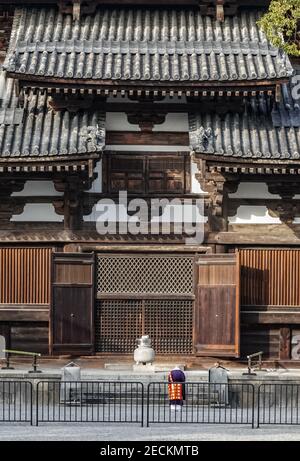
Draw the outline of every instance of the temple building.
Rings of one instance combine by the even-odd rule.
[[[132,355],[138,337],[149,334],[157,355],[184,356],[196,361],[204,357],[223,357],[243,361],[248,354],[263,351],[263,359],[284,362],[300,360],[300,64],[269,43],[257,23],[268,7],[269,0],[231,0],[44,0],[0,0],[0,332],[11,349],[40,352],[47,356],[74,355]],[[177,230],[188,207],[195,221]],[[194,228],[199,228],[199,235],[191,235]]]

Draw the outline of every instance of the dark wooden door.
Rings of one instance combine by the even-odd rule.
[[[51,321],[51,338],[52,354],[63,353],[85,354],[94,352],[94,254],[66,253],[53,253],[53,285],[52,298]]]
[[[200,256],[196,264],[197,268],[195,315],[194,332],[194,338],[195,354],[203,356],[223,356],[238,357],[240,352],[239,343],[240,330],[239,321],[239,288],[240,284],[239,267],[239,256],[237,252],[236,254],[216,254]]]

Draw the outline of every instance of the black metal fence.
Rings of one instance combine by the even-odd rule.
[[[174,405],[169,401],[168,388],[168,383],[164,382],[155,382],[148,384],[147,403],[147,425],[154,423],[191,423],[214,424],[249,424],[254,428],[254,386],[251,384],[215,384],[203,382],[195,383],[188,383],[184,384],[185,398],[182,405]]]
[[[300,425],[300,384],[293,384],[273,383],[271,384],[263,384],[259,386],[258,393],[258,404],[257,408],[258,414],[257,418],[258,422],[257,427],[261,425]]]
[[[185,398],[182,405],[174,405],[169,399],[168,382],[152,382],[148,385],[146,402],[144,396],[144,386],[141,382],[101,381],[40,381],[34,389],[30,381],[1,380],[0,385],[0,423],[23,422],[31,423],[72,422],[138,423],[143,427],[145,407],[147,426],[154,423],[240,424],[247,424],[256,427],[263,425],[300,425],[300,384],[287,384],[283,383],[261,384],[258,388],[251,384],[216,384],[204,382],[189,382],[184,384]]]
[[[101,381],[71,381],[67,382],[61,381],[40,381],[37,386],[36,424],[44,422],[98,422],[121,423],[140,423],[143,427],[144,415],[144,388],[143,384],[139,382]]]
[[[0,382],[0,422],[29,422],[32,426],[33,418],[33,391],[31,382],[23,381],[16,381],[4,380]]]

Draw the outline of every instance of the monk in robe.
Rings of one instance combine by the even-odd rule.
[[[171,410],[175,410],[179,411],[182,409],[183,403],[185,399],[185,384],[184,386],[185,379],[185,375],[183,371],[177,366],[172,370],[171,370],[168,376],[168,392],[170,407]]]

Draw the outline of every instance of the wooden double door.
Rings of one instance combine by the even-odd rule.
[[[217,356],[239,357],[239,336],[240,332],[239,317],[239,271],[239,257],[237,252],[236,254],[219,254],[201,255],[194,259],[194,297],[193,320],[191,326],[191,335],[193,339],[193,354],[201,356]],[[51,326],[51,353],[56,354],[70,353],[79,354],[93,354],[95,350],[95,301],[96,297],[95,268],[95,258],[93,254],[83,253],[54,253],[53,260]],[[118,329],[122,335],[122,325],[118,325]],[[112,312],[111,318],[116,320]],[[164,325],[164,335],[166,331],[166,325]],[[122,318],[123,325],[127,322]]]

